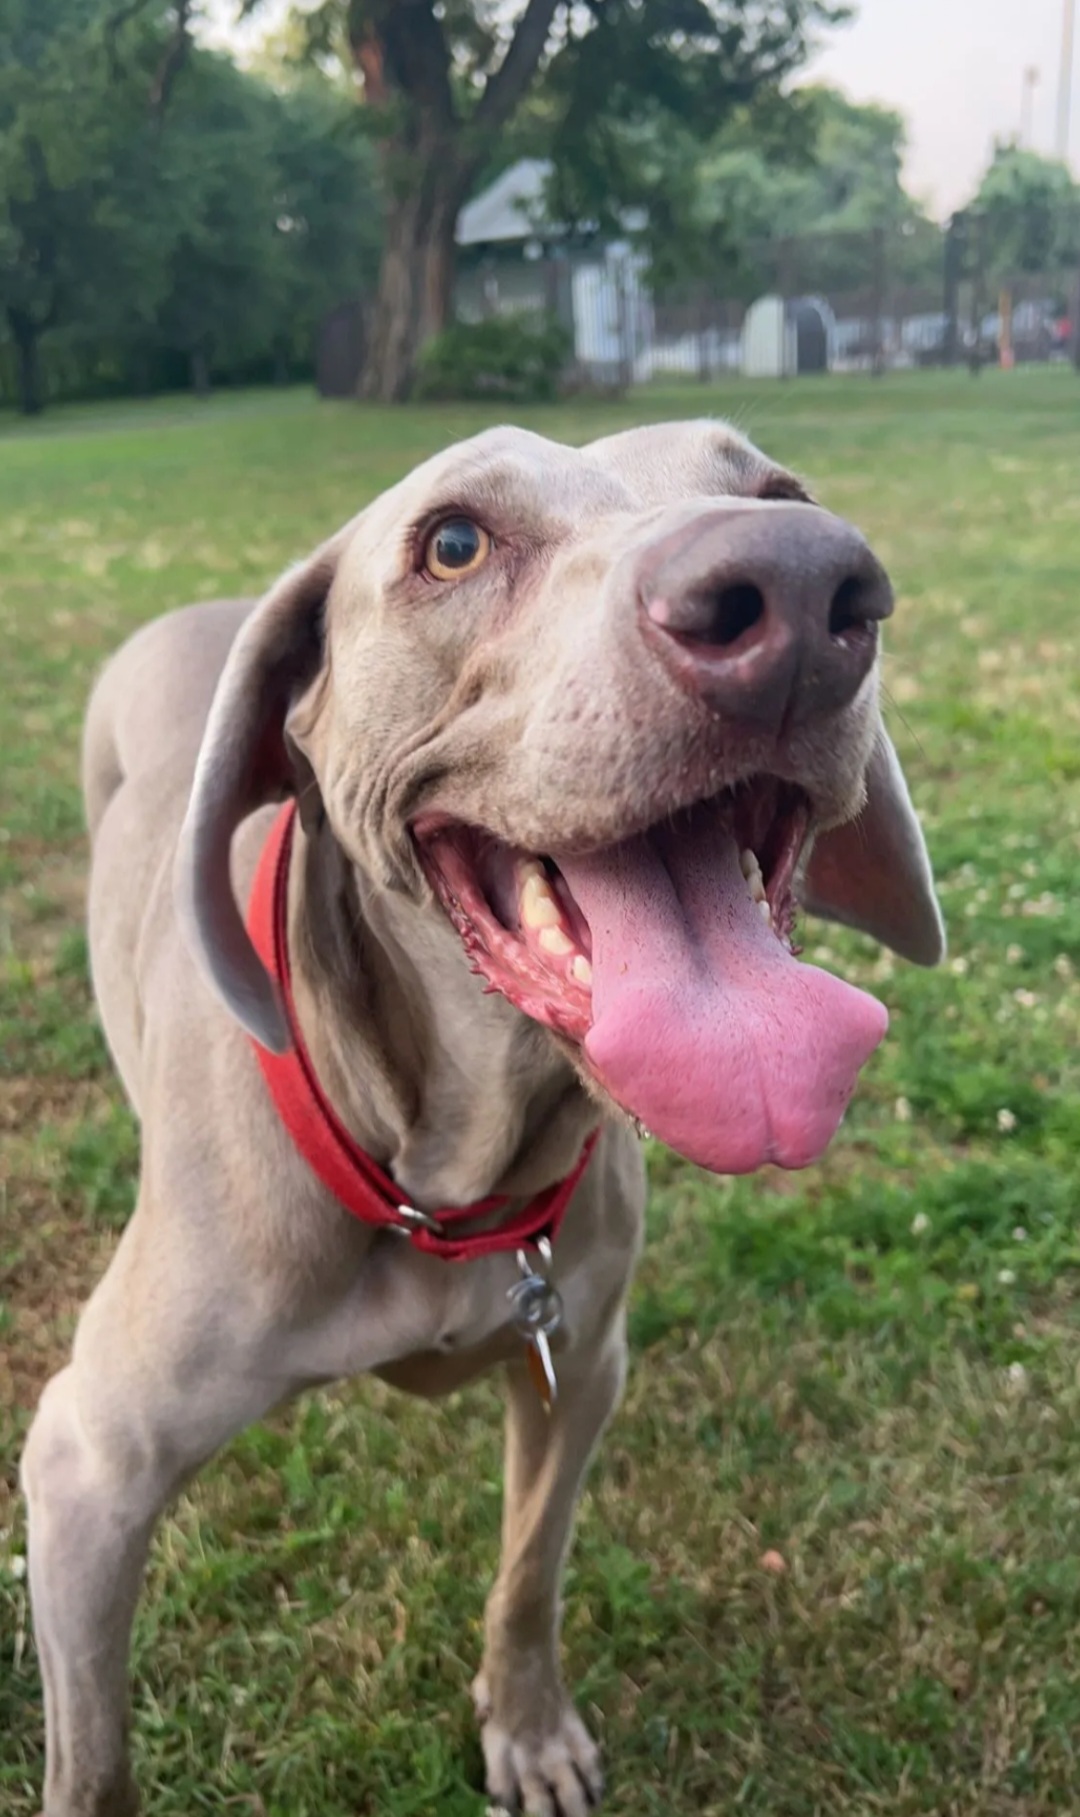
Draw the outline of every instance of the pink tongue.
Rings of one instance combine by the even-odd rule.
[[[583,1047],[590,1066],[607,1092],[669,1146],[708,1169],[728,1175],[751,1171],[768,1162],[795,1169],[818,1159],[836,1131],[862,1066],[887,1032],[887,1012],[876,1000],[818,968],[796,962],[765,923],[742,876],[734,837],[699,814],[693,822],[665,828],[588,858],[557,860],[592,932],[593,1021]]]

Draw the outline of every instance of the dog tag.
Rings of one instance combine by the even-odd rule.
[[[526,1344],[526,1362],[531,1378],[546,1411],[550,1412],[557,1399],[557,1383],[551,1351],[546,1333],[540,1331]]]
[[[549,1338],[562,1321],[563,1309],[561,1297],[557,1289],[545,1276],[533,1269],[526,1251],[518,1250],[517,1258],[522,1278],[508,1290],[512,1321],[525,1342],[527,1367],[545,1408],[549,1411],[557,1397],[557,1383]],[[545,1242],[539,1248],[544,1265],[551,1261],[551,1245]]]

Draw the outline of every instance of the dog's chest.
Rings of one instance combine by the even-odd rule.
[[[324,1378],[376,1373],[413,1392],[428,1395],[447,1393],[487,1369],[525,1356],[526,1342],[515,1320],[514,1290],[521,1284],[521,1271],[513,1253],[462,1263],[449,1263],[414,1251],[404,1239],[388,1233],[374,1242],[349,1289],[295,1340],[302,1353],[303,1370]],[[550,1339],[555,1358],[587,1334],[589,1297],[586,1258],[576,1257],[573,1266],[560,1269],[557,1253],[551,1275],[558,1290],[559,1322]]]

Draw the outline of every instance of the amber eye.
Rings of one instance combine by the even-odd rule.
[[[463,577],[479,569],[487,559],[491,549],[491,540],[487,532],[471,520],[463,517],[447,518],[432,531],[425,544],[423,562],[424,568],[434,579],[446,581]]]

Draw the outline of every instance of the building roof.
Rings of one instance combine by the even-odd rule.
[[[510,166],[485,190],[465,205],[459,215],[456,233],[457,244],[463,247],[497,243],[521,245],[530,240],[566,239],[568,227],[547,220],[545,188],[553,167],[549,160],[523,159]],[[641,231],[648,221],[645,211],[639,208],[626,208],[617,215],[622,231],[629,234]],[[596,223],[578,223],[577,233],[587,235],[596,232]]]
[[[459,216],[456,234],[457,243],[462,246],[490,243],[521,242],[537,236],[537,224],[543,216],[545,184],[552,168],[548,160],[522,159],[508,168],[486,189],[464,206]],[[549,227],[548,232],[559,232]]]

